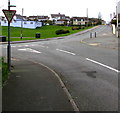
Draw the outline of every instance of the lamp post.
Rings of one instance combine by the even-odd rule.
[[[11,51],[10,38],[10,22],[8,22],[8,42],[7,51],[7,55],[8,69],[9,73],[11,70],[10,71],[11,63]],[[8,0],[8,10],[10,10],[10,7],[17,7],[14,5],[10,5],[10,0]]]

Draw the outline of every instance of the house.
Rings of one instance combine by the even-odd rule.
[[[25,16],[22,16],[18,14],[16,14],[12,20],[10,24],[10,26],[15,27],[21,27],[25,28],[36,29],[37,27],[41,27],[42,26],[42,22],[31,20],[27,20],[29,19]],[[8,22],[6,18],[4,18],[1,22],[1,26],[8,26]]]
[[[43,21],[49,20],[49,17],[47,16],[30,16],[29,15],[28,20],[32,20]]]
[[[73,25],[86,25],[89,21],[87,17],[72,17],[71,20]]]
[[[98,18],[89,18],[89,24],[92,25],[98,25],[99,21]]]
[[[114,34],[118,37],[120,36],[120,0],[117,4],[116,10],[116,14],[111,21],[113,33]]]
[[[113,19],[111,21],[113,34],[116,34],[117,37],[119,33],[120,36],[120,13],[118,13],[118,32],[117,29],[117,16],[115,15]]]
[[[46,25],[49,20],[49,17],[47,16],[30,16],[29,15],[28,20],[32,21],[30,20],[35,21],[42,22],[42,25]]]
[[[68,25],[70,22],[70,17],[69,16],[65,16],[65,14],[61,14],[60,13],[56,14],[51,14],[51,18],[54,24],[59,25]]]

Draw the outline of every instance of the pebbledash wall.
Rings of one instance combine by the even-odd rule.
[[[21,27],[22,25],[23,28],[36,29],[37,27],[41,27],[42,26],[42,22],[34,21],[25,21],[17,20],[13,20],[10,24],[10,26],[15,27]],[[8,24],[7,20],[3,20],[2,22],[1,20],[1,26],[8,26]]]

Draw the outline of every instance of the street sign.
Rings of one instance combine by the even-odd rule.
[[[8,21],[9,24],[12,20],[16,12],[16,10],[2,10],[4,14]]]

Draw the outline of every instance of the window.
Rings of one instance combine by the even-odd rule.
[[[24,24],[27,24],[27,22],[24,22]]]
[[[30,24],[33,24],[33,22],[30,22]]]
[[[81,21],[84,21],[84,19],[81,19]]]
[[[6,23],[6,20],[4,20],[4,23]]]

